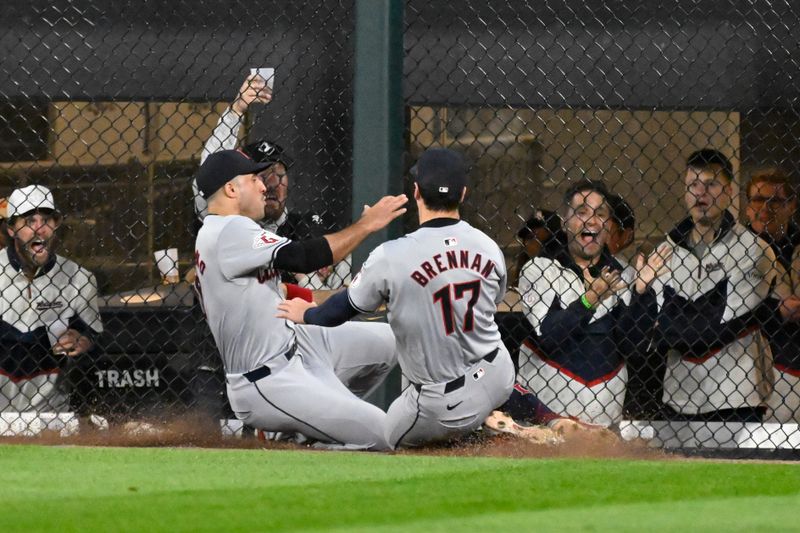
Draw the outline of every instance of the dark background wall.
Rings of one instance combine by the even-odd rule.
[[[253,107],[251,137],[276,139],[293,153],[299,164],[293,173],[294,201],[306,208],[332,206],[342,213],[349,213],[352,83],[352,2],[230,2],[105,0],[101,2],[56,0],[4,1],[0,31],[0,98],[41,98],[46,100],[203,101],[232,101],[250,67],[273,66],[277,68],[275,93],[272,105]],[[325,198],[310,191],[321,182],[336,193]]]

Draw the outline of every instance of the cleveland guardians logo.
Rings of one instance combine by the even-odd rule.
[[[259,249],[270,245],[278,242],[280,238],[275,235],[267,232],[263,232],[254,238],[252,246],[253,249]]]

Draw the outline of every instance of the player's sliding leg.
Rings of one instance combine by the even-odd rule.
[[[313,352],[328,359],[336,375],[347,388],[359,397],[365,397],[380,385],[397,362],[397,356],[395,338],[388,324],[367,322],[348,322],[333,328],[323,328],[316,326],[301,325],[296,327],[298,343],[308,353]]]
[[[281,368],[269,375],[252,382],[241,375],[228,375],[228,396],[236,416],[246,424],[265,431],[276,432],[296,432],[312,439],[353,449],[378,450],[388,449],[383,432],[386,415],[382,410],[358,398],[344,388],[328,365],[311,356],[306,361],[299,349],[297,354]]]

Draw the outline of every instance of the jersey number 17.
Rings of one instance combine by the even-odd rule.
[[[468,292],[470,294],[466,310],[463,317],[461,328],[462,332],[469,332],[473,330],[474,326],[474,307],[478,300],[480,295],[481,283],[479,279],[474,281],[450,284],[444,286],[433,294],[433,301],[440,304],[445,331],[446,335],[450,335],[455,331],[456,323],[455,313],[453,307],[453,301],[463,299]]]

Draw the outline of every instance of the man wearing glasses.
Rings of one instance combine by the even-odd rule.
[[[746,212],[749,223],[748,227],[770,245],[779,263],[789,274],[787,278],[793,293],[797,295],[800,291],[800,255],[797,251],[800,244],[800,230],[793,220],[797,207],[796,195],[790,177],[779,168],[766,168],[753,173],[746,189],[748,201]],[[800,422],[800,326],[794,323],[774,323],[768,329],[775,371],[774,389],[768,400],[770,421],[785,422]]]

